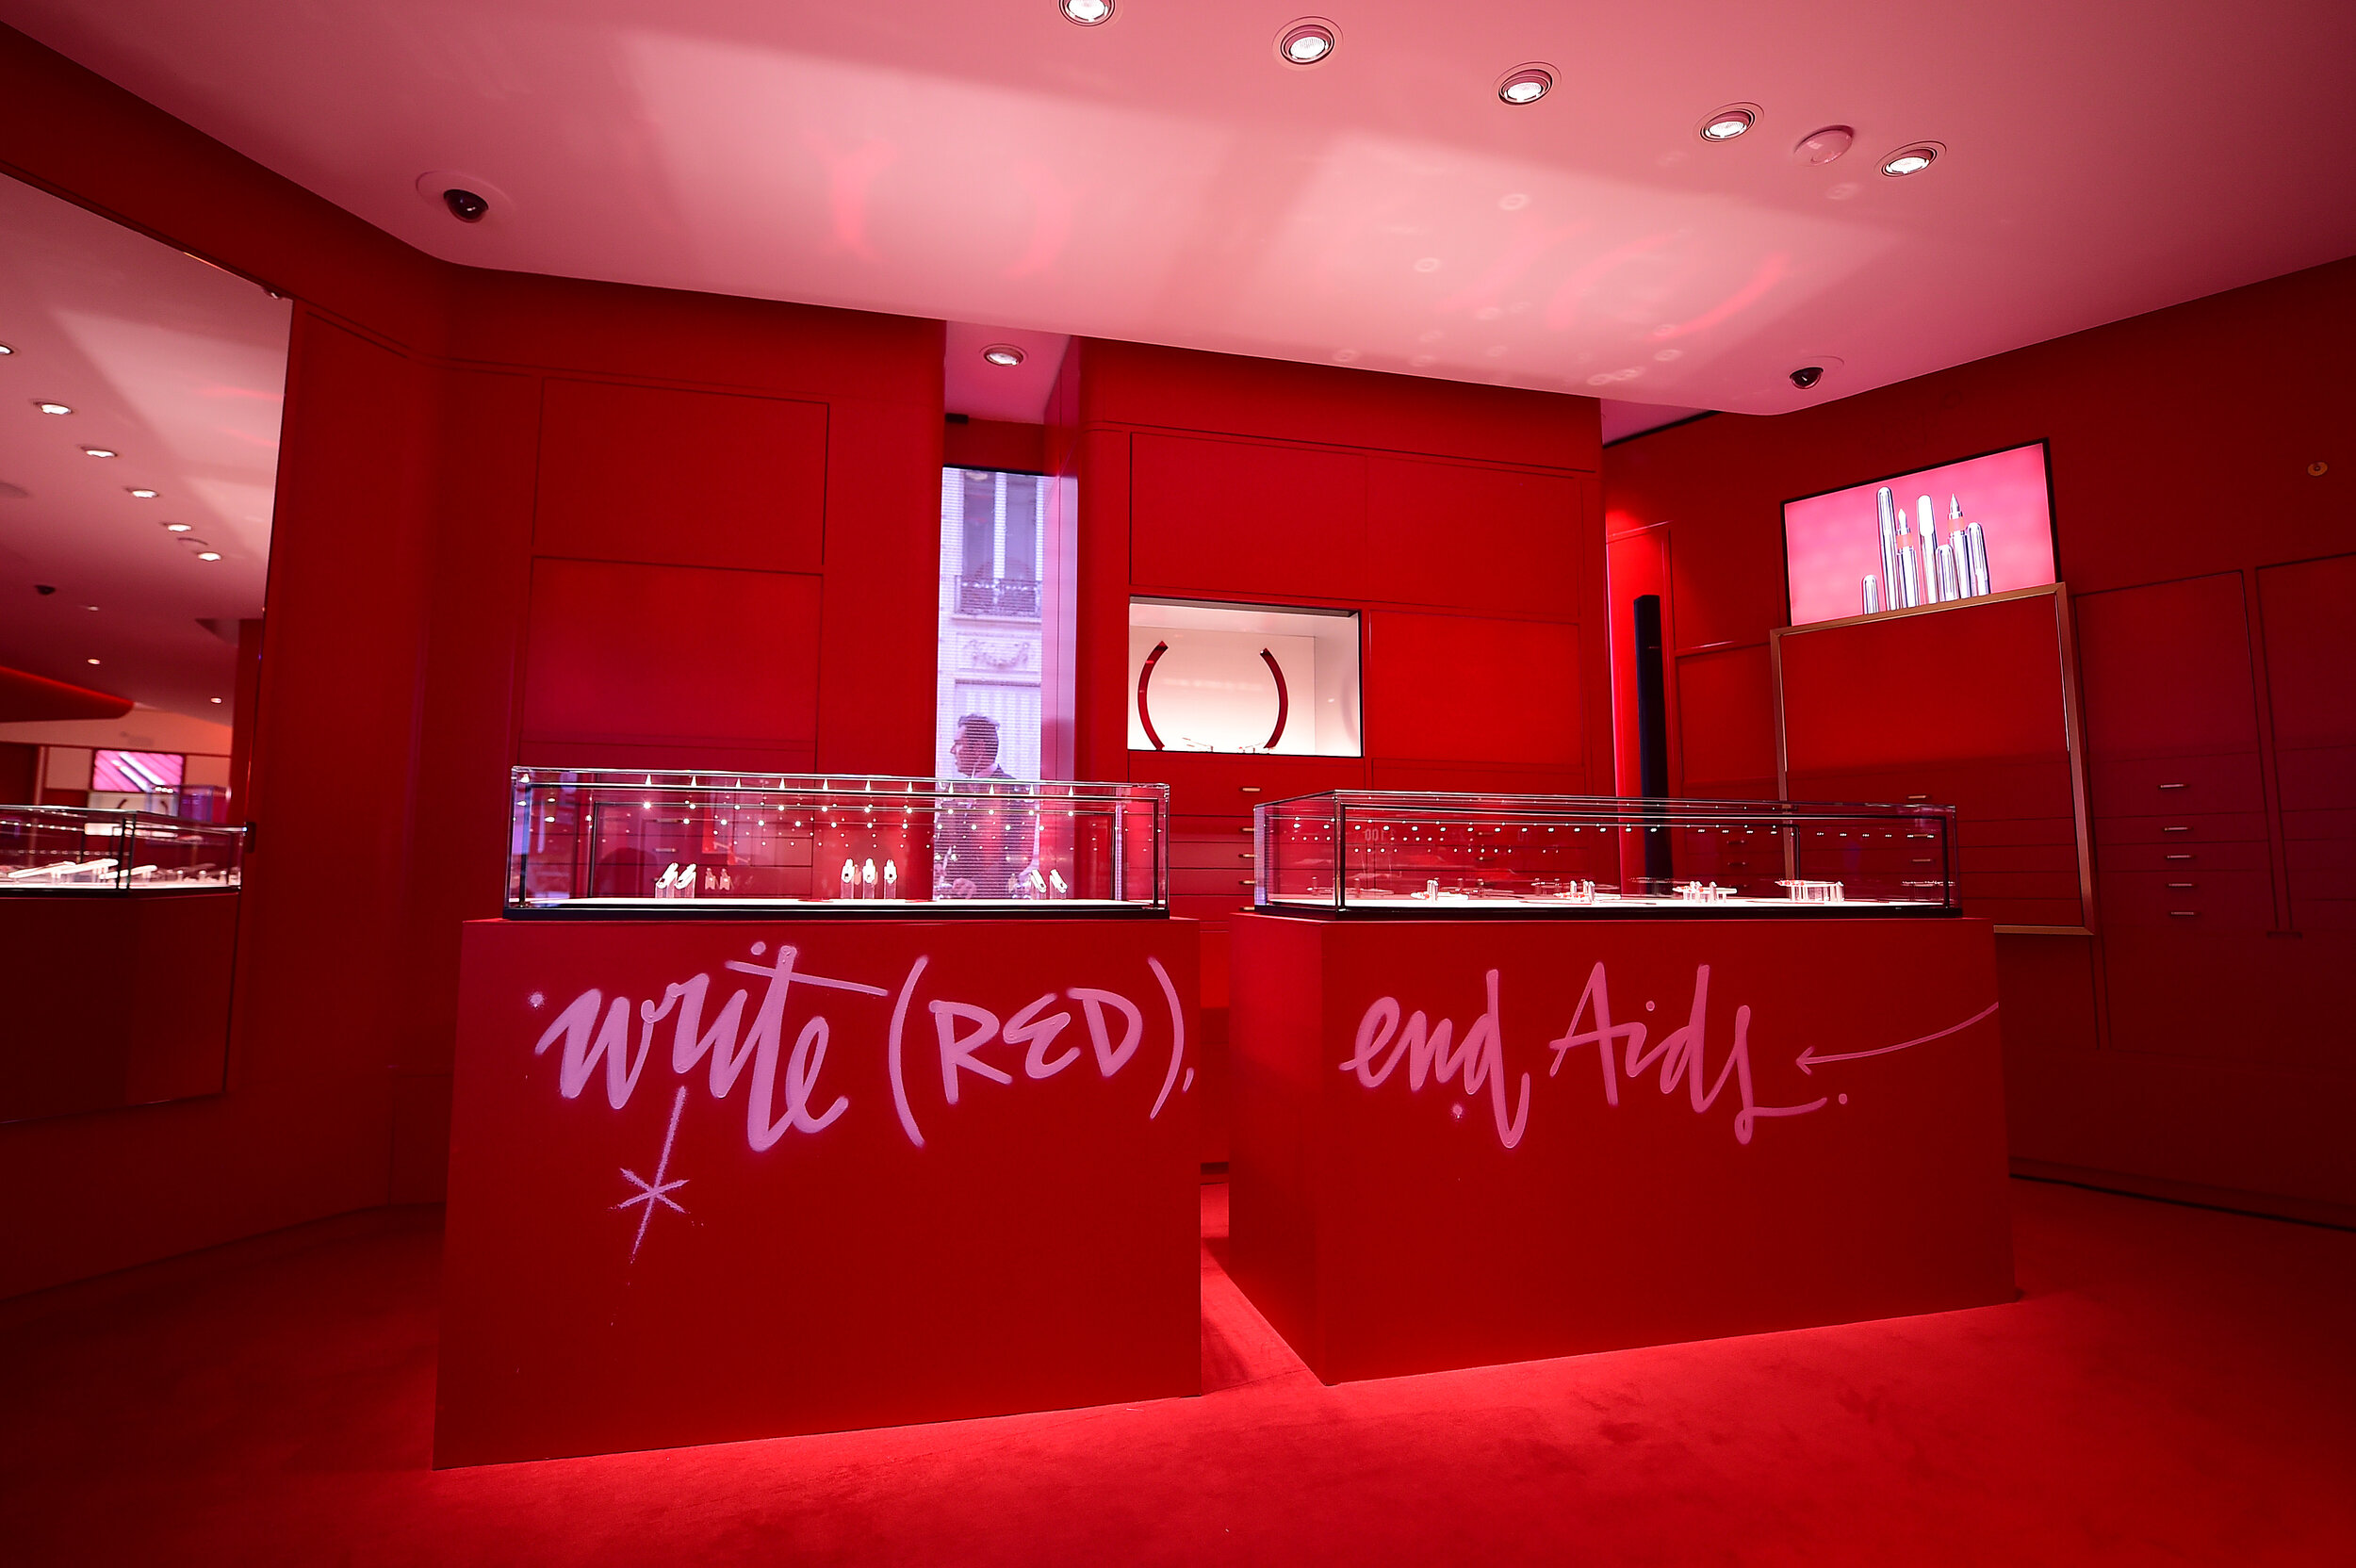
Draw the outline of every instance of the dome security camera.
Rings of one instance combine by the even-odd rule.
[[[1796,388],[1804,391],[1812,388],[1822,380],[1825,370],[1820,366],[1808,366],[1792,370],[1788,378]]]
[[[54,595],[57,590],[54,585],[46,584],[35,584],[35,590],[38,596],[47,596]]]
[[[442,194],[444,204],[454,218],[470,224],[482,221],[490,210],[490,204],[486,198],[469,189],[452,188],[445,190]]]

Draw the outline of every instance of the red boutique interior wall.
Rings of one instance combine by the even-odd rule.
[[[2346,675],[2356,663],[2356,501],[2355,401],[2344,371],[2356,349],[2356,262],[2339,262],[1780,417],[1715,416],[1613,446],[1603,465],[1616,629],[1634,593],[1665,595],[1672,784],[1678,794],[1773,797],[1776,758],[1766,633],[1785,619],[1780,517],[1783,500],[2040,438],[2049,440],[2059,564],[2072,604],[2096,871],[2095,936],[1999,939],[2013,1154],[2023,1161],[2331,1204],[2355,1203],[2356,1042],[2336,996],[2356,959],[2356,714]],[[1620,776],[1633,780],[1633,726],[1622,724]]]
[[[1223,1160],[1228,916],[1252,902],[1252,805],[1333,787],[1568,792],[1611,786],[1610,698],[1604,620],[1598,406],[1594,400],[1084,339],[1068,355],[1050,411],[1050,464],[1066,479],[1050,519],[1073,571],[1074,770],[1078,777],[1167,781],[1172,788],[1172,910],[1203,921],[1206,1160]],[[1353,610],[1360,615],[1363,757],[1252,756],[1128,750],[1127,609],[1131,595]]]
[[[938,475],[942,439],[940,323],[459,269],[424,257],[16,34],[0,28],[0,167],[270,286],[296,301],[259,685],[253,696],[245,812],[259,825],[243,890],[226,1092],[172,1104],[0,1126],[0,1178],[54,1195],[17,1218],[0,1263],[0,1297],[359,1206],[438,1198],[444,1167],[459,921],[498,912],[503,873],[509,767],[521,760],[657,766],[687,761],[924,773],[930,754]]]

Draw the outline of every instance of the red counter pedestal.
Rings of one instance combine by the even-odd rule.
[[[1989,1304],[2014,1298],[1991,926],[1963,919],[1515,921],[1358,921],[1246,915],[1234,920],[1232,1238],[1234,1276],[1317,1376],[1332,1382]]]
[[[219,1093],[222,1086],[230,1023],[240,894],[231,891],[28,892],[0,897],[0,994],[8,998],[9,1023],[0,1034],[0,1122],[88,1112]]]
[[[454,1100],[434,1462],[466,1464],[921,1422],[1200,1392],[1199,1182],[1195,1130],[1197,929],[1186,920],[910,920],[852,923],[686,920],[481,922],[466,926]]]

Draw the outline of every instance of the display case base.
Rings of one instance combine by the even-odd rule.
[[[434,1462],[468,1464],[958,1418],[1198,1393],[1200,1385],[1197,932],[1189,921],[478,922],[465,928]]]
[[[1992,932],[1982,921],[1363,922],[1240,915],[1234,922],[1232,966],[1232,1254],[1235,1278],[1321,1380],[1333,1382],[1975,1306],[2014,1298]]]

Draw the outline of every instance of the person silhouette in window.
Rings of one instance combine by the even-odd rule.
[[[971,712],[960,718],[949,751],[961,781],[938,811],[935,839],[935,898],[1031,898],[1031,875],[1036,866],[1036,817],[1022,785],[998,765],[1000,739],[997,722],[985,715]]]

